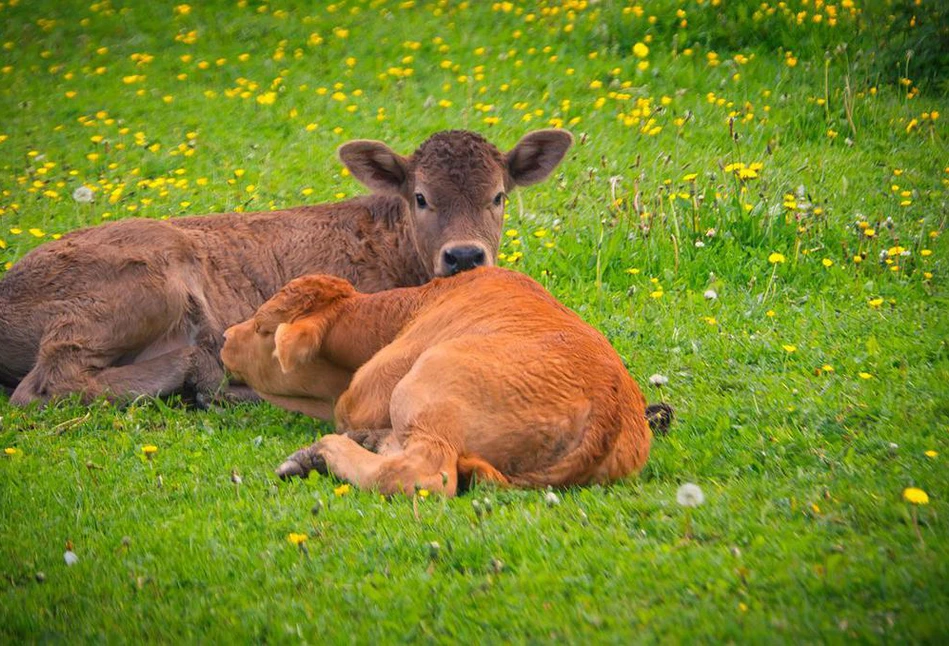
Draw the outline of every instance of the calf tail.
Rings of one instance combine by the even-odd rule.
[[[665,435],[668,433],[671,423],[675,416],[674,409],[668,404],[661,402],[662,403],[649,405],[646,408],[646,418],[650,428],[654,434]]]

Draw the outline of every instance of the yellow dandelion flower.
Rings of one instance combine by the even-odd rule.
[[[872,299],[868,302],[869,306],[875,308],[880,308],[884,301],[885,300],[881,297],[877,297],[879,298]]]
[[[334,489],[334,493],[338,498],[347,494],[351,491],[351,486],[344,483]]]
[[[858,375],[861,379],[868,380],[873,378],[872,374],[865,372],[859,372]]]
[[[822,265],[825,267],[829,268],[830,267],[834,264],[832,260],[825,257],[822,261]]]
[[[141,448],[142,452],[147,456],[150,456],[154,454],[158,451],[158,447],[154,445],[143,445]]]
[[[307,539],[307,534],[292,532],[288,534],[288,541],[295,546],[299,546],[303,544]]]
[[[934,458],[938,456],[938,452],[934,450],[928,450],[924,452],[925,455],[930,458]]]
[[[926,492],[920,488],[910,487],[903,490],[903,498],[908,502],[915,505],[925,505],[929,503],[929,498]]]
[[[772,252],[768,257],[769,263],[774,264],[783,263],[787,260],[783,254],[776,252]]]
[[[756,170],[751,168],[740,168],[737,173],[738,177],[743,180],[748,179],[754,179],[758,178],[758,174]]]
[[[797,349],[795,345],[789,344],[783,344],[782,347],[788,354],[794,353]]]
[[[4,454],[8,456],[12,456],[16,455],[22,452],[18,449],[13,447],[8,447],[4,449]]]
[[[646,58],[649,53],[649,47],[641,42],[637,42],[633,47],[632,50],[635,56],[639,58]]]

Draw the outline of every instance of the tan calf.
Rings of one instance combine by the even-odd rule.
[[[335,415],[340,435],[330,435],[290,457],[277,471],[282,476],[306,474],[310,469],[325,469],[357,485],[391,493],[422,487],[454,496],[461,478],[472,475],[525,488],[611,482],[639,470],[647,458],[651,436],[643,396],[608,341],[526,275],[498,268],[482,268],[417,287],[363,295],[338,278],[311,275],[293,281],[249,322],[258,334],[230,335],[224,349],[224,362],[261,393],[277,393],[288,375],[303,389],[308,370],[316,370],[318,380],[328,368],[354,372],[352,383],[336,402]],[[261,370],[244,362],[259,360],[269,347],[285,375],[269,381],[274,367]],[[337,393],[321,384],[313,387],[328,404]],[[232,343],[264,349],[258,353],[229,348]],[[386,448],[375,454],[359,444]]]

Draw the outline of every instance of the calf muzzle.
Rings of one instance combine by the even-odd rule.
[[[473,245],[465,245],[453,247],[446,249],[442,252],[441,262],[444,275],[448,276],[456,274],[463,271],[487,265],[487,255],[485,251],[482,247]]]

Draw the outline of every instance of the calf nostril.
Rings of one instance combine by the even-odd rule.
[[[450,251],[445,251],[443,254],[443,260],[447,268],[454,274],[457,270],[458,260],[454,254]]]

